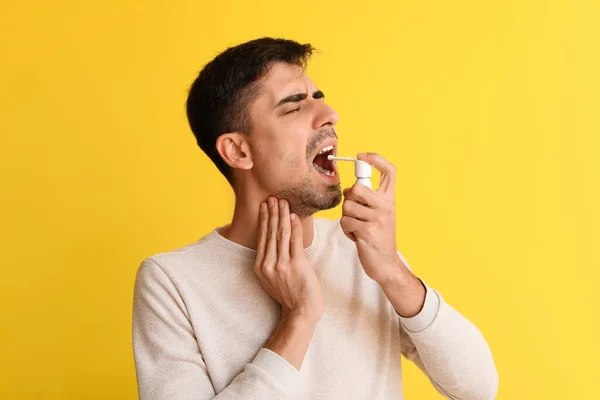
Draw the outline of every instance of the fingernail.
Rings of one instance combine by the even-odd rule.
[[[279,207],[283,209],[285,205],[285,200],[279,200]]]
[[[265,202],[261,202],[260,206],[260,210],[262,211],[266,211],[266,204]]]
[[[293,222],[296,218],[296,215],[295,214],[291,214],[290,217],[290,218]]]
[[[268,200],[269,206],[272,206],[270,207],[274,206],[274,202],[275,202],[274,198],[269,198]]]
[[[359,157],[364,157],[368,154],[366,153],[360,153],[357,155],[357,159]]]

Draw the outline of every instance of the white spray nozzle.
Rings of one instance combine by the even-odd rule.
[[[370,178],[372,176],[372,172],[371,165],[367,162],[347,157],[341,157],[329,155],[327,160],[340,161],[350,161],[355,163],[355,175],[357,179],[357,183],[360,183],[371,188],[372,186]]]

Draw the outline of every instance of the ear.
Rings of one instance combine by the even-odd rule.
[[[216,143],[216,149],[222,158],[230,167],[238,169],[249,170],[253,165],[252,158],[246,135],[236,132],[222,134],[218,137]]]

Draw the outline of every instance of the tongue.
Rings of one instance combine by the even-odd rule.
[[[326,170],[331,170],[331,167],[330,162],[327,158],[327,153],[325,154],[320,154],[315,157],[314,162],[316,164],[320,167]]]

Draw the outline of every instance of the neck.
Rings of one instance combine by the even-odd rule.
[[[244,246],[253,249],[257,249],[259,221],[259,207],[261,202],[267,200],[268,195],[248,195],[244,193],[236,193],[236,200],[233,217],[231,223],[218,232],[227,239]],[[299,217],[302,226],[303,236],[303,245],[305,249],[312,243],[314,234],[313,229],[313,216]]]

